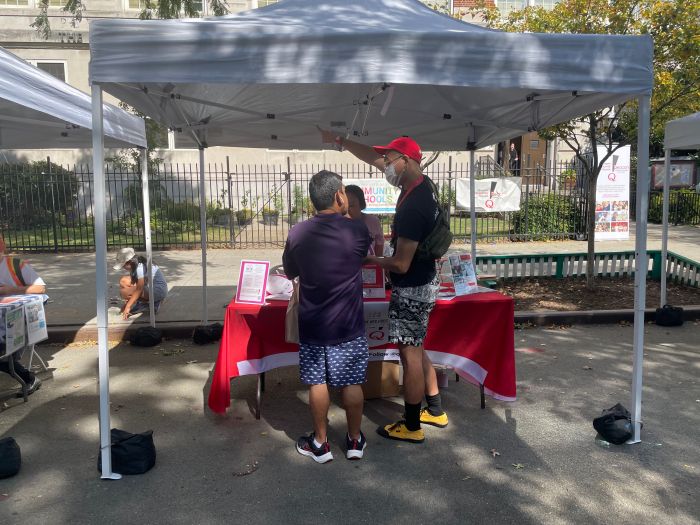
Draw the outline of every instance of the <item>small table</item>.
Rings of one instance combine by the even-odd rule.
[[[432,362],[453,368],[458,375],[479,386],[482,392],[496,399],[514,402],[516,394],[514,343],[514,299],[496,292],[489,292],[457,297],[450,300],[438,300],[430,317],[425,347]],[[260,398],[264,385],[261,373],[278,367],[298,365],[298,345],[285,342],[284,323],[287,306],[286,301],[273,301],[262,306],[238,304],[232,301],[226,308],[223,333],[207,404],[213,412],[224,413],[230,405],[230,380],[241,375],[258,374],[258,408],[255,416],[259,418]],[[396,347],[392,345],[373,346],[370,340],[370,359],[386,359],[385,352]],[[366,306],[377,301],[365,300]],[[393,359],[399,358],[395,350]]]
[[[28,347],[32,348],[35,343],[48,338],[46,329],[45,314],[43,306],[46,296],[39,294],[28,294],[24,295],[4,296],[0,297],[0,323],[3,328],[6,341],[4,353],[0,354],[0,359],[8,359],[10,375],[21,384],[24,401],[27,402],[28,396],[28,385],[15,373],[13,354]]]

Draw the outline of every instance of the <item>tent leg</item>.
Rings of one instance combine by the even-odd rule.
[[[91,88],[92,98],[92,130],[93,152],[94,196],[94,220],[96,255],[96,299],[98,342],[99,396],[99,420],[102,473],[101,479],[122,479],[120,474],[112,472],[111,451],[109,392],[108,320],[107,313],[106,210],[106,191],[104,167],[103,108],[102,101],[102,90],[100,85],[93,83]]]
[[[471,245],[471,251],[472,263],[476,270],[476,247],[477,233],[476,229],[477,225],[476,221],[475,186],[476,169],[475,162],[475,153],[474,149],[470,149],[469,154],[470,184],[470,215],[471,231],[470,235]]]
[[[145,148],[141,148],[141,160],[142,194],[145,245],[147,257],[147,274],[149,277],[148,283],[149,303],[149,317],[151,326],[155,327],[154,285],[152,266],[152,245],[150,221],[150,199],[148,175],[148,150]]]
[[[201,242],[202,272],[202,324],[205,325],[208,323],[207,293],[207,235],[206,212],[206,197],[204,155],[204,147],[199,147],[200,181],[200,189],[199,193],[200,199]]]
[[[671,149],[665,149],[664,172],[663,201],[662,237],[661,272],[660,295],[660,307],[664,307],[667,303],[667,264],[668,242],[668,228],[669,198],[670,176],[670,161]]]
[[[638,122],[638,150],[636,200],[637,200],[636,217],[635,276],[634,329],[633,349],[634,353],[633,375],[631,389],[632,394],[631,405],[633,436],[627,443],[640,443],[642,382],[643,375],[644,329],[644,318],[646,298],[646,282],[648,270],[647,247],[647,224],[649,187],[649,138],[650,116],[650,95],[646,95],[639,98]]]

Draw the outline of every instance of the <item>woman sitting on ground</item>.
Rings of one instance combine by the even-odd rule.
[[[133,248],[123,248],[118,252],[114,269],[119,270],[124,269],[130,273],[120,278],[120,295],[126,302],[122,311],[123,318],[126,319],[131,315],[149,310],[149,281],[147,259],[142,256],[137,256]],[[168,289],[163,273],[157,265],[152,264],[154,305],[156,313],[161,303],[167,295]]]
[[[359,186],[353,185],[349,185],[344,188],[348,199],[348,214],[352,220],[362,220],[367,227],[373,240],[370,246],[368,254],[382,256],[384,253],[384,236],[380,221],[376,215],[367,214],[362,212],[366,207],[366,202],[363,191]]]

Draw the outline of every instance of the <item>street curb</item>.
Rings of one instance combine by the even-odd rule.
[[[530,325],[539,326],[562,325],[613,324],[621,322],[633,323],[634,319],[634,310],[591,310],[589,311],[563,312],[547,311],[527,311],[515,312],[514,319],[516,325]],[[97,341],[97,325],[71,325],[69,326],[48,326],[48,343],[59,343],[66,344],[74,342]],[[177,339],[184,339],[191,338],[194,328],[202,323],[195,321],[180,321],[178,322],[158,322],[157,327],[162,331],[164,338]],[[109,330],[109,339],[113,341],[126,341],[139,327],[148,326],[145,322],[126,325],[110,325]],[[688,321],[700,319],[700,306],[684,306],[684,320]],[[654,322],[656,309],[645,309],[645,322]]]
[[[634,310],[596,310],[569,312],[543,312],[535,311],[515,312],[515,324],[529,324],[539,326],[555,325],[598,324],[612,324],[626,321],[630,323],[634,322]],[[688,321],[700,319],[700,306],[684,306],[684,320]],[[645,309],[644,322],[655,322],[656,309]]]

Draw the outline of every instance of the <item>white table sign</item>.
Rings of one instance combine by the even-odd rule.
[[[252,304],[256,304],[261,305],[265,303],[268,274],[270,265],[270,261],[242,260],[240,270],[237,290],[235,299],[237,303]]]
[[[6,346],[5,355],[9,355],[26,346],[25,325],[24,309],[21,303],[16,305],[9,305],[3,309],[4,313],[5,341]]]
[[[32,345],[48,338],[44,307],[41,301],[34,301],[36,302],[26,303],[24,306],[28,344]]]

